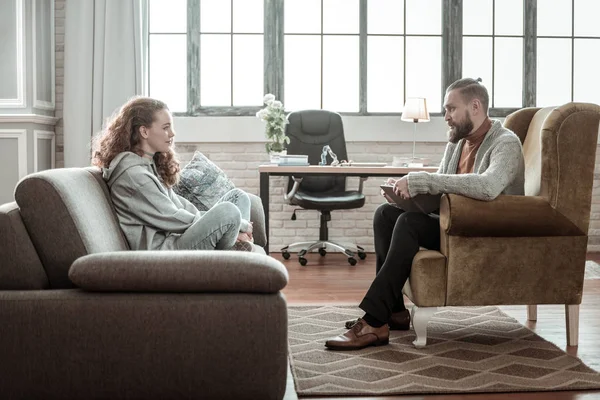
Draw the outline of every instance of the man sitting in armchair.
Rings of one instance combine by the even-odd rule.
[[[448,133],[449,139],[439,170],[435,173],[421,172],[412,172],[400,179],[387,182],[394,185],[394,192],[403,199],[422,194],[452,193],[486,201],[494,200],[499,194],[524,195],[524,160],[520,139],[511,131],[503,127],[501,122],[488,117],[489,94],[479,80],[464,78],[453,83],[447,88],[444,101],[445,119],[450,129]],[[325,346],[333,350],[356,350],[372,345],[383,345],[389,342],[389,330],[409,330],[410,316],[404,304],[402,289],[410,275],[412,261],[421,246],[433,250],[440,250],[440,230],[439,215],[405,211],[390,204],[383,204],[376,210],[373,223],[376,260],[376,276],[359,306],[365,313],[364,317],[346,323],[347,332],[326,341]]]

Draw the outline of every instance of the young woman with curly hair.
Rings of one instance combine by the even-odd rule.
[[[145,97],[133,97],[108,121],[105,129],[93,139],[93,164],[102,169],[104,179],[108,185],[121,227],[132,250],[155,250],[160,249],[183,250],[196,249],[200,250],[221,249],[252,250],[252,225],[250,221],[250,200],[246,193],[236,188],[224,195],[218,203],[206,212],[200,212],[191,202],[173,192],[172,187],[178,183],[180,168],[173,146],[175,134],[172,116],[166,104],[158,100]]]

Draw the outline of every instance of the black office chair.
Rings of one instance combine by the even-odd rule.
[[[331,220],[331,210],[337,210],[362,208],[365,202],[365,197],[362,193],[363,181],[367,178],[360,178],[359,189],[355,191],[346,191],[346,178],[342,176],[308,176],[304,177],[290,177],[288,184],[288,192],[285,197],[289,204],[298,206],[302,208],[321,211],[319,241],[299,242],[281,248],[282,256],[286,259],[290,258],[289,250],[293,247],[300,247],[298,254],[300,264],[304,267],[307,263],[305,255],[316,248],[321,256],[325,256],[329,247],[347,254],[350,265],[356,265],[355,251],[361,260],[366,258],[366,254],[361,246],[350,249],[339,244],[328,240],[328,229],[327,222]],[[288,117],[289,123],[286,127],[286,133],[290,140],[286,150],[288,154],[308,155],[308,162],[312,165],[319,165],[324,146],[329,145],[332,151],[340,161],[348,159],[341,116],[337,113],[323,110],[304,110],[290,113]]]

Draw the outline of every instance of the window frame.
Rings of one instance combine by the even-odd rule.
[[[246,107],[200,106],[200,74],[189,71],[199,71],[200,63],[200,0],[187,0],[187,45],[188,93],[187,112],[173,113],[178,116],[254,116],[264,105],[259,105]],[[272,93],[285,104],[284,73],[284,0],[264,0],[264,61],[263,65],[264,75],[264,93]],[[439,95],[443,98],[446,87],[456,80],[462,78],[463,0],[442,0],[442,85]],[[523,0],[523,83],[521,107],[509,108],[490,108],[489,113],[490,117],[503,117],[523,107],[534,107],[536,102],[536,69],[537,51],[536,44],[537,0]],[[342,112],[341,115],[358,116],[399,116],[402,112],[367,112],[367,18],[368,0],[359,0],[359,112]],[[443,116],[443,110],[430,110],[430,116]]]

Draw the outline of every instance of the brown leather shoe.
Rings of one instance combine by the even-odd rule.
[[[388,323],[390,330],[410,330],[410,314],[408,310],[403,310],[405,311],[397,312],[392,314]]]
[[[410,314],[408,310],[403,310],[405,311],[394,313],[392,314],[388,323],[390,330],[410,330]],[[350,329],[361,319],[359,318],[355,320],[345,321],[345,329]]]
[[[325,346],[332,350],[358,350],[372,345],[374,346],[385,345],[389,343],[389,328],[387,324],[378,328],[372,327],[366,323],[363,319],[359,319],[352,327],[351,329],[342,335],[330,339],[326,341]]]

